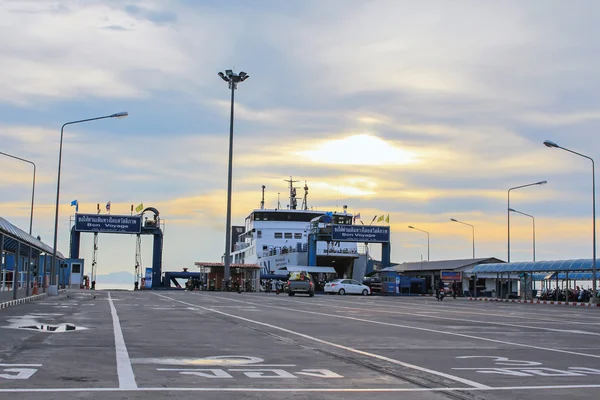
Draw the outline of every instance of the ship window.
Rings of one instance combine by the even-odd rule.
[[[275,233],[274,234],[274,238],[277,239],[282,239],[283,236],[281,232],[277,232]]]
[[[258,230],[260,231],[257,231],[257,238],[262,238],[262,231]]]
[[[302,233],[294,233],[294,239],[302,239]]]
[[[285,239],[292,239],[292,233],[285,233]]]

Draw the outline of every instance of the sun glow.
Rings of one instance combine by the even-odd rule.
[[[401,149],[395,147],[383,140],[375,136],[366,134],[345,137],[344,139],[325,141],[320,144],[314,149],[300,152],[298,154],[308,158],[312,161],[317,163],[347,165],[401,165],[414,163],[416,158],[414,153]]]

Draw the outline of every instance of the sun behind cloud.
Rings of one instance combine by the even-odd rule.
[[[352,135],[343,139],[323,141],[313,149],[296,153],[307,158],[316,163],[350,165],[402,165],[416,162],[416,156],[414,153],[395,147],[384,140],[373,135],[368,134]]]

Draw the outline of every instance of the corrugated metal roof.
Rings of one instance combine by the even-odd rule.
[[[501,262],[501,260],[493,258],[489,258],[484,258],[448,260],[431,261],[415,262],[411,262],[394,265],[390,267],[400,272],[411,271],[425,271],[448,270],[455,270],[460,268],[464,268],[490,262],[495,263]]]
[[[494,263],[482,265],[478,265],[473,268],[473,273],[477,273],[481,272],[486,273],[510,273],[533,272],[541,272],[590,271],[592,270],[593,259],[577,259],[575,260],[541,261],[535,262],[500,263]]]
[[[12,224],[0,216],[0,231],[8,236],[5,239],[5,249],[15,251],[16,249],[16,240],[31,246],[45,253],[50,254],[54,253],[52,247],[46,244]],[[61,259],[65,258],[63,254],[57,251],[57,257]]]

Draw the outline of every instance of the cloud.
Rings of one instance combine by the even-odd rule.
[[[392,215],[393,261],[420,260],[424,238],[406,230],[409,223],[432,230],[432,259],[470,256],[469,231],[447,221],[452,217],[476,223],[477,254],[504,255],[507,188],[546,179],[547,187],[514,192],[510,204],[539,218],[539,253],[541,258],[588,254],[587,235],[572,226],[589,226],[590,180],[589,162],[544,148],[540,142],[548,138],[592,156],[600,151],[600,143],[593,132],[598,131],[598,47],[600,35],[595,2],[585,3],[585,10],[558,2],[446,3],[336,1],[257,4],[235,3],[236,14],[219,3],[175,1],[105,1],[7,1],[0,3],[0,36],[11,38],[0,43],[3,71],[0,77],[0,138],[2,149],[38,163],[35,229],[45,237],[52,235],[59,125],[74,115],[97,115],[98,110],[126,109],[132,113],[124,122],[70,126],[65,133],[62,176],[59,244],[68,249],[69,201],[78,197],[83,209],[93,212],[96,204],[112,200],[114,209],[127,213],[131,204],[155,205],[167,223],[165,265],[174,270],[200,259],[219,260],[223,250],[229,129],[230,91],[215,73],[227,67],[248,72],[251,77],[235,93],[233,212],[236,225],[259,204],[264,183],[268,207],[287,202],[289,176],[309,185],[308,205],[334,211],[344,205],[368,218],[383,213]],[[31,176],[28,167],[2,159],[1,214],[27,227]],[[527,221],[514,220],[515,259],[529,257]],[[130,255],[133,247],[107,238],[106,243]],[[132,267],[118,257],[105,256],[108,265]]]

